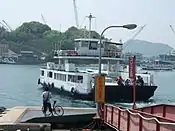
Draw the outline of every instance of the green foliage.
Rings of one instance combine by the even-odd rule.
[[[63,36],[61,32],[55,30],[51,30],[49,31],[45,31],[43,34],[43,38],[44,38],[52,42],[57,43],[61,40]]]
[[[73,27],[68,28],[68,30],[64,32],[60,32],[55,30],[51,30],[51,29],[49,26],[38,22],[33,21],[31,22],[26,22],[24,23],[19,27],[15,30],[11,32],[8,32],[5,28],[1,27],[0,28],[0,40],[3,41],[8,44],[9,48],[13,51],[17,53],[20,53],[21,50],[30,50],[34,52],[35,54],[40,55],[43,53],[49,54],[53,54],[53,51],[55,48],[56,47],[60,49],[70,49],[68,50],[74,49],[74,45],[73,40],[77,38],[88,38],[89,36],[89,32],[85,29],[76,29],[78,28],[71,26]],[[99,38],[100,37],[98,33],[94,31],[91,32],[91,37],[95,38]]]
[[[42,36],[45,31],[49,31],[52,29],[47,25],[45,25],[38,22],[33,21],[28,23],[23,23],[22,26],[18,27],[15,31],[18,33],[19,32],[27,33],[28,34],[33,34],[31,35],[36,36],[36,38],[41,37],[42,37]]]

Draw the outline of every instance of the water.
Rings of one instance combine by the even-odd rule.
[[[37,82],[38,77],[39,79],[39,66],[10,65],[6,65],[0,64],[0,80],[1,84],[0,89],[0,99],[1,103],[0,106],[10,107],[19,106],[41,106],[42,104],[42,96],[41,98],[42,90],[38,87]],[[155,82],[158,86],[158,89],[155,91],[155,95],[150,102],[145,103],[141,102],[137,103],[137,106],[140,107],[156,104],[165,103],[175,104],[175,88],[174,84],[175,72],[154,72],[155,78]],[[95,105],[94,102],[77,100],[74,100],[68,97],[64,96],[60,96],[56,94],[53,94],[53,99],[57,100],[58,104],[62,105],[62,106],[83,107],[92,107]],[[130,103],[116,103],[114,104],[119,104],[127,107],[131,107],[133,105]]]

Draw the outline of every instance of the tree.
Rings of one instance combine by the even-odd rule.
[[[58,31],[54,30],[49,30],[51,31],[45,31],[43,34],[43,38],[55,43],[58,43],[63,37],[62,33]]]
[[[32,21],[33,22],[28,22],[24,23],[14,31],[19,32],[24,32],[28,34],[32,34],[33,35],[37,37],[35,38],[41,38],[42,37],[44,32],[52,30],[51,29],[49,26],[38,22]]]
[[[30,50],[34,52],[35,54],[40,55],[44,53],[52,55],[52,53],[55,48],[55,46],[59,47],[59,49],[67,50],[71,50],[74,49],[74,39],[79,38],[88,38],[89,36],[89,32],[85,29],[79,29],[73,26],[69,28],[68,29],[68,30],[64,32],[60,32],[55,30],[51,30],[51,28],[47,25],[34,21],[30,21],[32,22],[26,22],[24,23],[19,27],[15,30],[11,32],[8,32],[5,28],[1,27],[0,28],[0,40],[2,40],[8,44],[9,48],[13,51],[17,53],[20,53],[21,50]],[[99,34],[97,32],[93,31],[92,30],[91,35],[94,38],[99,38]]]

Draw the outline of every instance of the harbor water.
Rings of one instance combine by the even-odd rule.
[[[1,84],[0,89],[0,106],[8,107],[21,106],[41,106],[42,104],[42,90],[38,87],[37,82],[40,73],[39,66],[35,65],[36,66],[30,65],[5,65],[1,64],[0,67],[0,80]],[[175,104],[175,94],[174,96],[175,90],[174,80],[175,76],[175,71],[166,71],[168,72],[162,71],[164,72],[152,72],[154,75],[154,81],[155,83],[158,87],[155,93],[154,97],[151,98],[150,101],[146,102],[139,102],[137,103],[137,107],[141,107],[149,105],[165,103],[163,104]],[[53,98],[53,100],[57,100],[57,103],[63,106],[80,107],[94,107],[95,103],[91,101],[87,101],[75,100],[69,97],[64,96],[56,94],[57,93],[52,92]],[[133,105],[130,103],[114,103],[117,104],[122,105],[127,107],[131,107]]]

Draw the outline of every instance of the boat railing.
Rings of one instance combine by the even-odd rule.
[[[143,79],[145,87],[146,86],[154,86],[155,84],[154,83],[154,79],[153,75],[147,72],[145,73],[138,73],[137,72],[136,77],[139,76],[141,76]],[[129,72],[126,72],[122,71],[120,72],[122,77],[123,77],[124,81],[128,80],[126,79],[130,79],[129,76]]]
[[[93,51],[88,51],[85,53],[81,53],[75,50],[61,50],[57,52],[57,56],[94,56],[98,57],[99,55],[94,49],[94,53]],[[119,58],[121,57],[121,50],[108,50],[104,52],[104,55],[102,52],[102,56],[104,57],[108,57]]]
[[[134,110],[118,106],[114,106],[109,104],[105,104],[102,112],[103,112],[101,117],[103,118],[104,122],[113,128],[117,130],[117,129],[120,130],[134,131],[149,130],[161,131],[164,130],[170,131],[175,130],[175,121],[173,120],[172,120],[157,116],[147,113],[136,110]]]
[[[104,51],[104,55],[102,56],[107,57],[113,57],[117,58],[121,57],[121,50],[106,50],[108,51]]]
[[[50,65],[46,64],[44,64],[40,66],[41,68],[45,69],[58,70],[63,70],[61,71],[65,70],[63,65],[55,64]]]

